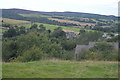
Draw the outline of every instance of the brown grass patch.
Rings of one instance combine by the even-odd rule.
[[[57,21],[63,23],[68,23],[77,24],[83,26],[87,26],[85,25],[91,26],[95,26],[95,24],[91,23],[84,23],[76,21],[67,20],[59,19],[51,18],[47,18],[50,20]]]

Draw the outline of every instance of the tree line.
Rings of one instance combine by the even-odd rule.
[[[3,61],[11,62],[9,61],[20,61],[24,62],[33,61],[44,59],[48,59],[55,58],[66,60],[74,60],[74,51],[77,44],[86,44],[90,41],[98,41],[100,39],[101,35],[101,33],[96,31],[94,32],[88,32],[84,30],[80,30],[80,38],[67,39],[66,37],[66,33],[63,31],[61,27],[54,29],[54,31],[48,30],[47,31],[43,24],[40,25],[34,24],[29,28],[27,28],[23,26],[19,27],[17,26],[12,26],[6,27],[9,29],[4,32],[3,33],[3,49],[2,47],[3,55],[2,54]],[[88,59],[94,56],[92,55],[94,54],[86,54],[86,56],[82,56],[85,58],[79,58],[82,59]],[[99,49],[95,47],[93,50],[92,48],[90,52],[87,53],[95,52],[93,53],[99,53],[95,49]],[[116,60],[116,56],[114,59],[108,59],[111,60]],[[100,47],[102,47],[101,45]],[[93,57],[92,59],[94,59]],[[91,56],[88,56],[89,55]]]

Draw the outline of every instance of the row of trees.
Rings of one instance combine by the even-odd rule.
[[[93,30],[105,32],[111,32],[116,33],[114,32],[119,32],[119,28],[117,27],[104,27],[100,26],[96,26],[93,28],[91,29]]]

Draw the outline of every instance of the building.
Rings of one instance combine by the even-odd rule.
[[[62,30],[66,33],[66,37],[67,39],[74,38],[79,38],[80,37],[79,32],[75,32],[70,30]]]
[[[105,38],[109,39],[113,37],[118,36],[117,32],[116,34],[109,34],[105,33],[101,36],[104,38]]]

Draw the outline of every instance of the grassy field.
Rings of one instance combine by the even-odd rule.
[[[24,17],[51,17],[49,16],[37,14],[18,14]]]
[[[42,61],[38,61],[25,63],[3,63],[3,78],[117,78],[118,76],[118,64],[117,62],[101,61],[80,61],[82,62],[74,61],[68,61],[52,60],[47,61],[49,60],[44,61],[46,60]]]
[[[6,18],[2,18],[2,21],[3,19],[4,23],[11,24],[27,24],[32,23],[30,21],[18,20]]]
[[[40,23],[34,23],[38,25],[43,24],[46,28],[47,30],[51,30],[52,32],[55,28],[62,27],[63,29],[64,30],[70,30],[75,32],[79,32],[80,30],[80,29],[72,27],[68,27],[55,25],[48,24]],[[32,25],[30,24],[21,24],[17,26],[22,26],[29,27]],[[95,31],[93,30],[86,30],[89,31]]]

